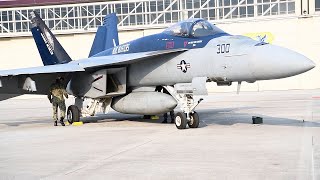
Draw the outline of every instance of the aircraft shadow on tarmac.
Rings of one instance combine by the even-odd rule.
[[[35,124],[44,124],[50,122],[48,121],[52,122],[53,124],[53,121],[51,119],[49,120],[47,118],[43,118],[45,119],[37,120],[20,121],[6,122],[0,122],[0,124],[3,124],[9,126],[18,126],[22,125]]]
[[[320,123],[318,122],[311,121],[300,119],[293,119],[277,117],[268,116],[259,114],[237,113],[235,112],[244,109],[251,109],[255,107],[242,107],[240,108],[234,108],[212,109],[203,109],[197,111],[199,115],[200,119],[200,128],[215,124],[220,125],[226,125],[228,126],[236,124],[252,124],[252,116],[258,116],[263,118],[263,124],[267,125],[282,126],[310,127],[320,127]],[[103,123],[109,121],[132,121],[146,123],[162,123],[163,119],[162,115],[158,115],[159,119],[155,120],[149,119],[143,119],[141,115],[129,115],[117,113],[113,113],[106,115],[100,115],[93,117],[89,117],[81,119],[85,123]],[[171,121],[170,117],[168,112],[168,121]]]
[[[312,121],[303,120],[302,118],[300,119],[292,119],[279,117],[275,117],[259,114],[254,113],[250,114],[246,113],[239,113],[234,111],[241,110],[238,108],[225,108],[223,109],[211,109],[199,110],[198,112],[200,115],[200,119],[202,120],[202,124],[199,124],[203,127],[207,125],[215,125],[213,124],[222,125],[247,124],[252,124],[252,116],[256,116],[264,118],[263,119],[263,123],[264,125],[285,126],[308,127],[320,127],[320,123]],[[250,106],[248,109],[251,108]]]
[[[240,113],[236,112],[242,110],[251,109],[255,107],[241,107],[239,108],[232,108],[210,109],[202,109],[197,111],[199,115],[200,119],[200,128],[202,128],[211,125],[224,125],[229,126],[237,124],[252,124],[252,116],[258,116],[263,118],[263,124],[267,125],[282,126],[310,127],[320,127],[320,122],[309,121],[307,120],[303,122],[303,119],[293,119],[277,117],[268,116],[259,114]],[[155,120],[151,119],[143,119],[143,115],[131,115],[123,114],[115,112],[111,112],[108,114],[98,114],[97,116],[91,117],[82,118],[83,123],[106,123],[116,121],[130,121],[144,123],[155,123],[160,124],[163,120],[163,116],[158,114],[159,118]],[[45,124],[53,122],[50,117],[44,117],[46,118],[41,118],[26,120],[30,118],[26,118],[23,120],[13,120],[13,122],[0,122],[2,124],[9,126],[17,126],[31,124]],[[171,120],[168,112],[168,122],[172,121]]]

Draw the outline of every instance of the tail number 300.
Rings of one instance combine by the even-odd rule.
[[[217,47],[218,47],[217,52],[217,54],[229,53],[230,48],[230,44],[218,44]]]

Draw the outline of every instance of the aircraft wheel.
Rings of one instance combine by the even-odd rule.
[[[198,128],[199,124],[200,120],[199,122],[199,117],[197,112],[193,112],[195,113],[191,113],[190,116],[190,121],[188,123],[189,127],[192,128]]]
[[[179,112],[178,112],[175,117],[175,124],[178,129],[186,129],[187,121],[187,119],[185,113]]]
[[[67,119],[70,124],[72,124],[74,122],[79,122],[80,120],[80,112],[77,106],[73,105],[72,105],[68,107],[67,114]]]

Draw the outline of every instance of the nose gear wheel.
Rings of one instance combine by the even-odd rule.
[[[175,117],[175,124],[178,129],[186,129],[187,123],[187,119],[185,113],[179,112],[178,112]]]
[[[191,128],[197,128],[199,125],[199,121],[200,123],[198,113],[196,112],[192,113],[190,115],[190,121],[188,122],[188,126]]]

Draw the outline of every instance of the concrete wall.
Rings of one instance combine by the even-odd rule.
[[[268,81],[262,81],[251,84],[243,83],[241,90],[246,91],[277,90],[300,89],[313,89],[320,88],[320,84],[319,80],[320,74],[320,37],[318,34],[320,27],[320,17],[312,17],[308,18],[297,18],[287,19],[265,20],[256,20],[244,22],[240,22],[225,24],[218,24],[219,27],[232,34],[241,34],[261,32],[269,32],[273,34],[274,38],[273,44],[283,46],[301,53],[313,60],[317,65],[317,67],[310,71],[301,75],[284,79]],[[0,38],[0,60],[1,64],[0,69],[7,69],[27,67],[37,66],[41,66],[42,64],[41,60],[32,37],[22,37],[18,38]],[[78,59],[87,57],[95,34],[89,33],[87,34],[59,35],[57,37],[62,45],[73,59]],[[119,33],[120,42],[122,43],[147,35],[153,34],[162,31],[162,29],[149,29],[151,30],[128,31],[123,31]],[[208,86],[210,90],[215,92],[228,91],[236,91],[236,84],[229,87],[218,87],[213,83],[209,83]]]

